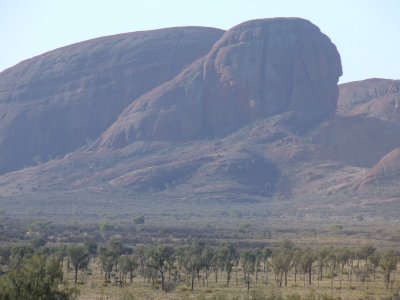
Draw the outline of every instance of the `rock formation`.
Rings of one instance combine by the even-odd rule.
[[[313,141],[321,145],[325,157],[351,165],[369,168],[373,166],[385,155],[392,150],[400,146],[400,80],[374,79],[360,81],[347,83],[340,85],[340,91],[338,101],[338,107],[336,116],[318,128],[313,134]]]
[[[198,27],[182,27],[122,34],[94,39],[58,49],[25,61],[0,73],[0,174],[51,159],[87,144],[94,140],[115,121],[123,109],[143,94],[177,75],[184,67],[208,53],[215,41],[223,34],[222,30]]]
[[[359,116],[373,118],[396,123],[400,123],[400,80],[392,80],[375,78],[356,82],[352,82],[341,85],[338,101],[338,114],[345,116]]]
[[[356,186],[362,187],[366,185],[383,183],[390,182],[399,178],[400,176],[400,148],[396,148],[383,157],[380,161],[369,170],[361,179]]]
[[[395,97],[398,83],[375,80],[364,83],[345,84],[341,88],[337,116],[338,79],[342,72],[340,58],[335,46],[316,26],[305,20],[294,18],[278,18],[250,21],[239,25],[226,32],[203,28],[178,28],[103,38],[59,49],[21,64],[1,74],[0,143],[3,172],[31,162],[34,156],[70,154],[38,166],[0,176],[0,194],[7,195],[71,190],[126,191],[152,197],[157,194],[172,200],[178,195],[190,198],[237,201],[263,201],[268,197],[288,197],[325,195],[346,190],[385,154],[400,145],[400,129],[394,116],[389,119],[374,113],[375,104],[366,116],[356,106],[379,97]],[[30,84],[12,86],[12,76]],[[6,162],[12,162],[12,167],[3,168]],[[40,80],[38,85],[33,80],[34,74]],[[23,76],[32,69],[30,79]],[[90,146],[69,152],[85,144]]]
[[[203,203],[223,201],[267,204],[264,208],[280,216],[290,211],[313,217],[313,210],[320,216],[331,215],[334,209],[340,214],[360,211],[373,212],[385,202],[391,214],[398,211],[398,180],[400,176],[400,80],[373,79],[336,85],[342,72],[340,58],[335,46],[317,27],[305,20],[294,18],[278,18],[245,22],[225,32],[217,29],[190,27],[131,33],[91,40],[52,51],[26,61],[0,73],[0,173],[9,173],[0,175],[0,193],[3,199],[17,197],[22,206],[28,204],[19,198],[30,199],[33,206],[44,196],[45,205],[54,200],[52,195],[61,195],[69,205],[69,198],[80,197],[79,210],[86,202],[85,190],[95,202],[101,194],[108,201],[122,199],[139,205],[156,197],[179,205],[184,202]],[[61,154],[69,154],[45,163],[40,163]],[[34,163],[38,166],[9,172]],[[284,201],[287,206],[283,211],[279,209]]]
[[[271,116],[293,110],[300,115],[304,121],[304,126],[312,124],[334,114],[338,92],[337,82],[342,73],[340,58],[335,46],[331,42],[316,26],[305,20],[294,18],[279,18],[248,21],[229,30],[217,41],[208,55],[192,64],[176,77],[139,98],[126,109],[119,118],[102,136],[96,144],[97,149],[121,148],[137,140],[184,141],[224,135],[260,118]]]

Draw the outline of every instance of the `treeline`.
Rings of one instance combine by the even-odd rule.
[[[116,283],[126,283],[128,275],[131,284],[134,273],[156,284],[159,277],[161,289],[166,290],[166,276],[167,276],[170,289],[171,283],[175,285],[184,282],[189,282],[192,291],[197,278],[198,283],[202,277],[204,286],[208,286],[211,274],[218,283],[218,275],[224,273],[227,288],[231,281],[234,272],[236,283],[240,277],[246,283],[248,290],[252,282],[259,283],[259,273],[264,274],[264,284],[273,281],[279,287],[288,286],[288,275],[290,271],[296,284],[302,275],[303,285],[310,285],[315,281],[319,282],[328,277],[332,284],[336,276],[342,282],[344,275],[350,281],[354,280],[364,282],[376,280],[376,273],[378,269],[383,275],[383,279],[387,288],[394,282],[391,276],[396,269],[400,254],[393,251],[377,251],[374,247],[366,246],[357,249],[339,248],[324,248],[317,250],[297,248],[293,242],[283,241],[277,249],[264,248],[256,249],[240,249],[229,243],[219,247],[206,246],[204,242],[198,241],[188,246],[176,248],[167,245],[145,246],[140,246],[133,249],[126,249],[119,243],[112,243],[107,247],[99,247],[100,262],[104,273],[105,282],[111,282],[112,276]],[[269,280],[267,272],[273,273],[273,278]],[[82,245],[81,252],[85,251]]]
[[[378,251],[369,245],[357,249],[341,248],[324,248],[320,249],[300,248],[290,241],[283,241],[277,248],[241,249],[231,243],[216,247],[208,246],[201,240],[182,247],[175,247],[171,245],[147,245],[127,247],[117,240],[112,240],[101,246],[89,240],[83,244],[54,246],[47,246],[43,240],[37,240],[28,245],[19,245],[1,248],[0,253],[0,299],[72,299],[78,292],[66,284],[64,272],[71,272],[74,284],[78,283],[79,273],[89,268],[91,263],[100,264],[105,283],[121,285],[134,285],[140,278],[167,292],[173,291],[177,285],[188,285],[192,291],[196,285],[208,286],[211,281],[218,283],[222,280],[228,288],[233,281],[238,285],[240,281],[249,290],[252,284],[273,284],[279,287],[288,286],[288,276],[297,284],[310,285],[329,280],[332,286],[337,281],[341,285],[343,280],[367,283],[376,280],[377,271],[382,276],[386,289],[392,288],[394,281],[392,276],[399,260],[399,253],[392,251]]]

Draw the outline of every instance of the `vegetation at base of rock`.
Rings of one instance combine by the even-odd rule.
[[[317,289],[321,285],[330,285],[332,289],[351,290],[370,285],[379,286],[388,293],[395,293],[399,287],[395,275],[399,261],[400,253],[392,250],[380,250],[368,245],[354,248],[340,247],[303,248],[288,240],[281,241],[279,245],[271,248],[248,247],[227,243],[220,245],[211,246],[200,240],[195,240],[189,244],[173,245],[153,244],[129,246],[114,238],[100,245],[93,241],[79,244],[43,246],[35,249],[31,244],[2,247],[0,252],[1,256],[0,299],[75,299],[79,293],[77,289],[68,285],[67,281],[79,288],[84,288],[88,279],[95,275],[92,270],[101,270],[104,288],[118,286],[134,290],[140,281],[151,283],[151,287],[170,293],[178,293],[186,289],[193,292],[212,288],[219,284],[227,289],[241,287],[249,293],[239,299],[270,299],[265,292],[256,292],[259,287],[267,288],[269,292],[289,289],[296,292],[296,287],[313,287]],[[284,296],[274,295],[280,299],[300,299],[298,294],[292,293]]]

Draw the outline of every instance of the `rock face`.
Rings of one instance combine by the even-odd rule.
[[[288,111],[296,111],[309,125],[334,114],[338,92],[337,82],[342,73],[340,58],[336,48],[331,42],[316,26],[305,20],[294,18],[279,18],[250,21],[239,25],[226,32],[214,46],[208,55],[194,63],[173,79],[139,98],[124,111],[119,118],[102,136],[96,144],[96,148],[106,149],[119,148],[138,140],[183,141],[224,135],[244,125],[263,117],[268,117]]]
[[[222,30],[198,27],[184,27],[122,34],[94,39],[55,50],[25,61],[0,73],[0,173],[4,173],[69,152],[98,138],[103,131],[115,121],[124,108],[141,95],[177,75],[184,67],[208,53],[215,41],[223,34]]]
[[[377,164],[362,177],[358,184],[359,187],[362,187],[366,185],[377,184],[384,182],[389,182],[398,179],[400,176],[400,148],[396,148],[383,157]]]
[[[340,92],[338,100],[338,114],[345,116],[359,116],[373,118],[390,122],[400,123],[400,80],[376,79],[377,78],[343,84],[340,87]]]
[[[92,40],[53,51],[24,62],[0,74],[0,172],[6,172],[65,153],[69,154],[34,167],[0,175],[0,194],[3,199],[27,195],[34,201],[50,191],[70,197],[70,190],[83,195],[78,208],[82,211],[87,200],[82,190],[98,195],[127,198],[172,200],[177,206],[190,199],[196,202],[226,201],[268,204],[262,209],[274,210],[281,217],[291,210],[294,215],[314,216],[311,207],[321,216],[330,216],[335,209],[340,214],[352,206],[357,213],[361,210],[373,212],[382,207],[382,192],[398,203],[400,170],[400,81],[375,79],[343,84],[338,91],[337,81],[342,72],[339,54],[329,39],[315,26],[306,20],[291,18],[280,18],[250,21],[239,25],[224,33],[216,29],[188,27],[126,34]],[[391,215],[398,211],[399,204],[395,203],[387,209]],[[287,202],[286,209],[280,209],[281,202]],[[371,185],[371,189],[354,189]]]
[[[359,116],[349,117],[336,116],[336,117],[319,127],[312,135],[312,140],[322,148],[323,157],[344,163],[349,165],[369,168],[376,164],[379,159],[393,149],[400,146],[400,127],[392,123],[374,118],[364,118]]]
[[[0,191],[1,195],[36,194],[48,191],[95,190],[131,191],[152,197],[156,192],[170,200],[180,196],[203,199],[238,201],[263,201],[268,197],[327,192],[335,178],[350,170],[353,178],[364,171],[364,165],[342,169],[344,158],[332,159],[354,139],[353,134],[337,137],[348,129],[349,124],[335,117],[338,92],[338,79],[342,72],[340,58],[335,46],[316,26],[305,20],[294,18],[278,18],[250,21],[239,25],[226,32],[204,28],[178,28],[103,38],[59,49],[21,64],[0,74],[0,168],[4,172],[29,164],[36,157],[37,161],[63,153],[69,154],[51,161],[0,176]],[[373,165],[385,152],[380,151],[367,161]],[[343,188],[341,180],[335,180],[335,191]],[[334,155],[329,154],[331,140],[335,141]],[[359,124],[359,116],[344,117],[339,118],[354,118],[354,123]],[[86,143],[91,146],[75,150]],[[360,157],[351,153],[350,160]]]
[[[354,166],[371,168],[385,155],[392,150],[400,146],[400,80],[377,79],[375,78],[361,81],[347,83],[340,85],[340,91],[338,101],[337,115],[322,126],[317,129],[313,136],[314,142],[320,144],[323,148],[323,152],[326,157]]]

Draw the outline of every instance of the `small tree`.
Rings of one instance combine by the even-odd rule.
[[[99,252],[100,254],[100,260],[102,268],[104,272],[104,279],[105,283],[110,282],[111,277],[111,273],[115,264],[115,260],[114,253],[110,250],[108,248],[102,247]]]
[[[108,232],[114,229],[114,226],[107,221],[103,221],[99,226],[99,230],[103,238],[106,238],[107,236],[107,232]]]
[[[394,252],[392,251],[385,251],[380,255],[379,264],[382,269],[384,273],[384,280],[386,284],[386,288],[388,289],[390,282],[391,272],[395,271],[397,266],[398,258]]]
[[[149,248],[148,259],[148,267],[153,268],[159,272],[161,276],[161,287],[164,291],[165,273],[167,270],[166,265],[167,267],[167,261],[171,260],[171,259],[174,255],[174,250],[172,247],[164,246],[158,246],[153,248]]]
[[[208,280],[210,272],[210,271],[214,265],[214,261],[215,262],[217,257],[214,249],[210,247],[206,247],[203,251],[202,253],[202,257],[203,265],[205,272],[206,285],[208,286]]]
[[[259,249],[259,250],[255,252],[256,259],[255,264],[255,275],[256,285],[258,281],[258,274],[260,269],[262,258],[262,249]]]
[[[303,251],[302,252],[300,256],[300,263],[305,277],[307,273],[308,275],[308,284],[311,284],[312,272],[312,266],[314,262],[315,258],[315,257],[311,249],[309,248],[308,248]]]
[[[329,252],[326,258],[326,260],[329,264],[330,269],[331,287],[332,288],[333,288],[333,284],[334,278],[336,275],[335,270],[337,266],[338,262],[338,258],[336,250],[332,248]]]
[[[125,278],[125,283],[126,281],[126,274],[129,273],[130,275],[130,283],[133,283],[133,272],[137,269],[139,265],[137,260],[134,256],[130,255],[122,255],[120,259],[120,265],[122,273],[123,273]]]
[[[202,253],[204,248],[204,244],[202,243],[194,243],[194,244],[188,247],[184,248],[184,252],[183,256],[182,261],[183,266],[186,272],[189,276],[191,283],[191,290],[193,291],[194,287],[194,283],[195,279],[199,274],[204,265],[202,257]]]
[[[235,247],[231,244],[226,244],[221,250],[221,256],[223,268],[226,271],[227,275],[227,287],[229,287],[229,283],[231,278],[231,274],[236,261],[238,260],[239,256]]]
[[[111,254],[113,256],[114,260],[115,270],[118,271],[119,269],[119,259],[123,253],[127,250],[123,245],[121,240],[119,239],[110,239],[112,240],[108,241],[108,248],[109,254]]]
[[[341,280],[343,279],[344,269],[344,268],[349,262],[351,260],[352,254],[347,248],[341,248],[336,250],[336,255],[337,263],[339,264],[340,268],[341,276]]]
[[[89,254],[90,255],[94,256],[97,255],[97,244],[95,240],[93,239],[86,239],[84,242],[84,246]]]
[[[68,254],[74,269],[75,274],[74,279],[75,286],[77,283],[77,279],[78,271],[87,268],[87,267],[89,263],[89,254],[84,246],[70,246],[68,250]]]
[[[224,258],[221,249],[217,249],[215,252],[213,262],[212,260],[211,268],[215,275],[215,281],[217,284],[218,280],[218,275],[220,270],[222,271],[224,268]]]
[[[318,279],[321,280],[323,279],[323,269],[324,267],[330,251],[328,248],[322,248],[324,249],[320,249],[316,254],[316,258],[318,265]]]
[[[246,251],[242,253],[241,258],[242,265],[245,277],[244,278],[247,285],[247,289],[249,292],[250,287],[251,277],[250,276],[255,273],[256,254],[250,251]]]
[[[380,254],[375,252],[374,254],[368,257],[368,260],[371,266],[372,266],[373,274],[373,280],[375,283],[376,275],[376,268],[379,267],[380,261]]]
[[[289,271],[292,266],[292,262],[294,249],[294,243],[290,241],[286,240],[281,243],[279,251],[274,252],[271,257],[271,265],[274,271],[277,278],[277,285],[281,288],[284,276],[285,281],[285,288],[287,285],[287,275]]]
[[[272,250],[268,248],[264,248],[261,254],[261,259],[263,263],[263,272],[265,273],[267,270],[267,262],[269,258],[270,258],[272,254]]]
[[[368,263],[368,259],[375,253],[376,249],[372,246],[364,246],[360,248],[358,254],[360,259],[364,259],[366,266]]]

